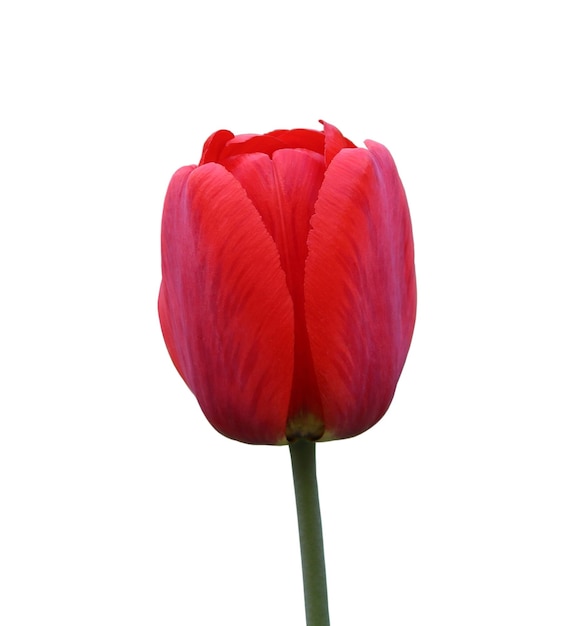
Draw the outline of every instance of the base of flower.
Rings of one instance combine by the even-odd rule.
[[[315,414],[308,412],[299,412],[288,419],[286,427],[286,437],[289,443],[302,439],[313,441],[319,440],[323,435],[325,431],[324,423]]]

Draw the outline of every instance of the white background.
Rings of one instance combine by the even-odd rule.
[[[410,201],[415,236],[420,308],[413,345],[390,412],[374,429],[356,439],[317,446],[332,626],[574,625],[578,624],[578,463],[576,249],[578,107],[576,22],[570,2],[367,2],[194,2],[8,2],[0,13],[1,112],[0,335],[0,623],[6,626],[304,625],[298,542],[288,449],[248,446],[223,438],[210,427],[168,358],[157,323],[156,300],[160,279],[159,234],[163,197],[171,174],[181,165],[198,162],[204,138],[220,127],[238,133],[297,127],[319,128],[317,119],[326,119],[359,145],[367,137],[387,144],[396,159]]]

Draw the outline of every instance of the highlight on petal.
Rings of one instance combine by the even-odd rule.
[[[313,360],[323,404],[326,431],[323,440],[353,436],[362,432],[377,422],[388,408],[407,355],[414,325],[416,301],[411,226],[405,193],[390,155],[384,147],[373,142],[367,142],[369,149],[341,149],[334,157],[327,171],[316,205],[308,241],[309,253],[305,268],[305,313]]]
[[[237,155],[253,153],[262,153],[271,156],[275,151],[286,147],[283,142],[273,136],[265,135],[249,135],[245,137],[236,136],[234,140],[229,141],[221,153],[219,162],[225,164],[229,158]]]
[[[239,182],[219,164],[209,163],[192,171],[179,170],[170,184],[163,215],[162,234],[163,281],[159,298],[159,309],[163,333],[172,358],[183,378],[196,396],[203,411],[214,427],[226,436],[249,443],[285,443],[285,427],[293,377],[294,333],[293,305],[276,247],[259,214]]]

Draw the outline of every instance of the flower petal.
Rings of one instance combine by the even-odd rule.
[[[228,162],[227,166],[246,191],[249,197],[261,215],[265,225],[276,244],[294,306],[295,332],[295,364],[289,418],[297,413],[314,414],[321,420],[321,405],[313,367],[305,324],[303,284],[304,278],[305,260],[308,252],[307,243],[311,218],[324,175],[324,160],[322,155],[308,150],[283,149],[274,152],[271,158],[263,154],[242,155]]]
[[[212,134],[205,142],[203,147],[202,156],[199,165],[211,162],[219,162],[220,156],[227,143],[234,138],[233,133],[227,130],[219,130]]]
[[[277,130],[266,134],[275,137],[282,141],[286,148],[304,148],[311,150],[320,154],[324,154],[325,142],[325,137],[322,132],[308,129],[294,129],[290,130]]]
[[[357,148],[349,139],[345,138],[339,130],[334,126],[322,120],[319,121],[324,125],[325,143],[325,161],[327,168],[338,152],[345,148]]]
[[[284,443],[285,425],[291,390],[294,342],[293,306],[275,245],[256,209],[241,186],[229,172],[216,163],[209,163],[194,170],[183,169],[176,173],[169,187],[163,215],[162,234],[163,279],[159,301],[161,323],[167,346],[180,373],[197,398],[203,411],[214,427],[226,436],[250,443]]]
[[[284,143],[272,136],[264,135],[247,135],[246,137],[242,136],[238,136],[227,143],[220,156],[219,162],[225,165],[228,159],[237,155],[255,153],[263,153],[271,156],[275,151],[285,147]]]
[[[308,251],[307,244],[311,218],[324,175],[323,156],[310,151],[302,150],[283,149],[275,151],[271,157],[261,153],[242,155],[227,162],[227,168],[241,184],[255,207],[261,216],[278,249],[282,267],[286,274],[290,293],[293,295],[302,290],[305,260]]]
[[[412,234],[407,201],[392,158],[384,147],[373,142],[367,142],[369,149],[343,149],[334,156],[319,194],[308,242],[309,254],[305,269],[305,313],[313,360],[323,403],[326,432],[323,439],[343,438],[359,434],[377,422],[388,408],[407,355],[414,325],[416,300]]]

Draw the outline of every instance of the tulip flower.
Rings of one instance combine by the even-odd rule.
[[[417,310],[412,231],[405,193],[392,157],[384,145],[366,140],[366,148],[358,148],[333,126],[323,122],[323,130],[278,130],[262,135],[236,135],[221,129],[206,140],[199,165],[180,168],[169,183],[162,220],[162,283],[159,298],[159,313],[163,335],[171,358],[211,424],[227,437],[251,444],[290,444],[297,500],[308,624],[329,624],[313,442],[352,437],[372,427],[388,410],[409,349]]]
[[[388,409],[409,349],[415,319],[416,297],[412,233],[406,197],[393,160],[384,146],[367,140],[367,149],[357,148],[334,127],[325,123],[323,132],[302,129],[238,136],[223,130],[212,135],[205,144],[200,164],[180,168],[171,180],[166,197],[162,225],[162,284],[158,303],[162,330],[171,358],[211,424],[227,437],[254,444],[283,444],[301,438],[323,441],[354,436],[373,426]]]

